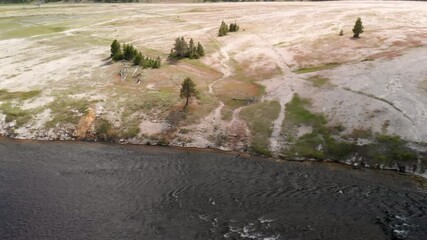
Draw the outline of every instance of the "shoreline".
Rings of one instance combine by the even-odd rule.
[[[81,140],[77,139],[63,140],[50,140],[34,139],[16,138],[0,135],[0,142],[5,141],[3,140],[23,143],[34,142],[43,144],[54,143],[58,143],[65,144],[70,143],[87,144],[85,143],[93,144],[97,143],[99,144],[131,147],[140,148],[161,148],[173,150],[192,152],[208,152],[212,153],[236,155],[235,157],[264,159],[266,160],[278,162],[295,162],[308,163],[331,164],[335,166],[339,166],[354,170],[364,169],[398,174],[413,178],[418,182],[422,181],[427,185],[427,170],[422,173],[403,171],[397,168],[385,167],[384,168],[361,165],[355,163],[351,163],[347,161],[323,160],[311,159],[303,158],[305,159],[291,159],[279,157],[272,157],[256,154],[245,152],[241,152],[234,150],[226,150],[217,148],[185,147],[173,145],[151,144],[139,144],[126,141],[120,142],[120,140],[116,141]]]

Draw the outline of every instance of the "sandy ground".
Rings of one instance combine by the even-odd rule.
[[[427,142],[427,97],[427,6],[420,2],[352,2],[292,3],[226,3],[204,4],[116,4],[78,5],[45,5],[38,9],[31,6],[1,6],[0,26],[5,29],[0,35],[0,89],[11,91],[42,90],[41,94],[29,100],[10,100],[14,105],[26,110],[38,109],[31,120],[21,128],[7,122],[3,113],[0,123],[1,133],[8,135],[12,130],[16,137],[49,139],[54,138],[71,138],[81,136],[83,132],[64,134],[71,126],[51,128],[44,125],[56,115],[48,106],[53,102],[66,98],[96,102],[98,116],[110,120],[114,126],[139,125],[140,131],[137,138],[166,135],[172,144],[199,147],[213,147],[227,149],[242,149],[250,140],[251,134],[245,122],[239,118],[239,112],[245,106],[232,107],[221,96],[232,90],[239,92],[239,87],[254,84],[265,88],[262,96],[256,96],[259,101],[278,100],[281,106],[279,117],[271,123],[270,151],[279,153],[285,141],[281,134],[282,124],[285,117],[285,104],[290,101],[295,93],[313,99],[312,111],[325,113],[330,122],[342,124],[348,133],[355,129],[368,129],[374,132],[397,134],[410,141]],[[191,37],[205,45],[206,56],[199,61],[185,61],[175,64],[164,63],[160,70],[135,70],[135,75],[142,74],[143,82],[137,86],[133,77],[121,82],[117,72],[126,67],[123,63],[109,64],[109,45],[115,37],[122,42],[131,42],[146,55],[165,59],[176,37]],[[178,97],[180,81],[190,75],[196,82],[202,94],[212,99],[195,103],[193,121],[182,121],[173,126],[167,122],[167,113],[183,106]],[[239,23],[242,31],[217,38],[217,28],[222,20]],[[339,67],[299,75],[293,71],[304,67],[321,66],[329,63],[338,63]],[[361,17],[366,28],[360,39],[352,39],[351,29],[357,17]],[[325,76],[334,87],[316,87],[306,80],[310,76]],[[154,98],[162,107],[137,104]],[[241,84],[232,89],[223,87],[226,82]],[[231,110],[230,118],[224,118],[226,108]],[[337,36],[342,28],[345,36]],[[227,142],[219,141],[224,135]],[[242,90],[242,94],[252,95]],[[178,131],[185,128],[190,131]]]

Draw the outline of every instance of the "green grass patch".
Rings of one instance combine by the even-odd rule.
[[[367,139],[372,138],[373,134],[370,130],[364,129],[353,129],[351,133],[343,137],[346,137],[344,138],[361,139]]]
[[[95,46],[107,46],[111,44],[111,43],[110,39],[106,39],[92,36],[88,35],[76,34],[75,35],[60,37],[62,38],[51,40],[44,40],[45,44],[60,48],[60,49],[79,48],[83,48]]]
[[[0,101],[4,101],[16,99],[23,100],[27,100],[35,97],[39,95],[40,95],[41,91],[39,90],[30,91],[24,92],[20,91],[10,92],[6,90],[2,89],[0,89]]]
[[[256,83],[250,82],[246,82],[226,79],[223,83],[219,83],[220,86],[216,87],[214,91],[216,95],[225,105],[222,111],[222,115],[223,119],[227,120],[231,120],[232,114],[235,109],[248,105],[248,101],[247,100],[255,98],[255,100],[260,98],[265,92],[265,87]]]
[[[294,71],[292,71],[298,74],[302,74],[307,73],[316,72],[321,70],[330,69],[340,66],[340,64],[338,63],[326,63],[328,64],[318,66],[314,66],[306,67],[301,68]]]
[[[265,102],[257,103],[249,106],[243,109],[240,113],[241,118],[246,121],[251,132],[252,136],[252,143],[251,147],[253,152],[267,156],[271,156],[269,141],[269,139],[272,133],[272,122],[278,118],[280,110],[280,104],[276,101],[267,101]]]
[[[27,25],[21,25],[21,26],[17,28],[11,29],[9,31],[1,33],[1,37],[4,39],[17,38],[24,38],[31,37],[39,35],[54,33],[61,32],[67,30],[67,28],[62,26],[56,25],[41,25],[29,24]]]
[[[25,124],[32,119],[33,115],[33,112],[29,110],[24,110],[19,107],[15,106],[14,106],[9,102],[0,105],[0,109],[6,116],[5,122],[11,122],[16,120],[16,126],[19,127]]]
[[[324,87],[329,85],[331,86],[332,84],[328,81],[331,79],[323,77],[316,75],[317,76],[312,76],[306,79],[306,80],[311,82],[313,86],[318,87]]]
[[[130,85],[126,86],[118,86],[114,89],[114,93],[121,97],[122,100],[118,102],[120,107],[124,107],[128,110],[132,112],[143,111],[162,111],[166,110],[172,106],[178,101],[179,97],[179,93],[173,88],[169,87],[165,87],[161,88],[157,91],[153,91],[141,90],[140,88],[136,88],[135,85]],[[112,99],[113,102],[117,100]]]
[[[120,135],[121,138],[127,139],[134,138],[138,136],[140,132],[140,130],[139,126],[131,126],[128,128],[124,129]]]
[[[194,106],[191,107],[189,112],[188,110],[186,113],[185,122],[187,124],[192,124],[198,122],[202,118],[206,116],[214,110],[219,105],[217,100],[211,95],[207,93],[203,92],[201,94],[200,92],[200,97],[197,102],[198,102],[198,104]]]
[[[286,104],[286,121],[289,121],[297,126],[301,125],[305,125],[314,127],[318,127],[323,125],[327,122],[324,116],[320,114],[316,114],[309,111],[306,107],[310,105],[310,100],[302,98],[296,93],[293,98],[290,102]]]
[[[362,146],[359,147],[359,154],[363,156],[369,162],[376,164],[387,164],[389,165],[394,164],[417,163],[418,159],[418,154],[413,150],[407,147],[406,144],[407,142],[403,140],[398,136],[392,135],[380,135],[375,135],[375,141],[374,143]]]
[[[283,153],[284,157],[293,159],[298,158],[309,158],[322,160],[326,159],[340,161],[357,154],[358,158],[371,165],[378,164],[387,164],[385,165],[412,163],[416,164],[418,160],[418,154],[413,150],[406,146],[407,142],[397,136],[373,134],[370,130],[354,129],[352,133],[346,136],[347,140],[352,138],[353,142],[340,140],[330,134],[337,131],[333,127],[331,128],[326,126],[327,122],[324,116],[320,114],[311,112],[306,108],[311,104],[309,100],[300,98],[296,93],[291,102],[286,105],[286,117],[284,127],[286,129],[297,129],[300,125],[312,126],[312,132],[305,134],[297,139],[293,136],[288,138],[291,142],[288,147],[284,149]],[[357,139],[369,139],[373,142],[365,145],[357,145]],[[288,131],[284,134],[295,134],[295,132]]]
[[[353,145],[344,142],[340,142],[333,138],[330,131],[336,131],[334,128],[330,130],[326,125],[328,120],[321,114],[312,112],[306,108],[310,106],[310,100],[302,98],[297,94],[295,94],[292,100],[286,104],[285,120],[284,121],[283,128],[287,130],[284,133],[291,142],[290,146],[284,149],[283,153],[286,158],[312,158],[322,160],[326,158],[340,160],[353,152]],[[302,126],[309,126],[312,128],[312,132],[305,134],[299,138],[295,138],[297,129]]]
[[[86,113],[90,105],[95,102],[84,99],[80,99],[68,98],[66,97],[62,98],[58,97],[56,100],[46,106],[46,107],[51,109],[52,119],[46,123],[46,127],[50,128],[54,127],[58,124],[64,124],[68,123],[72,124],[77,125],[81,116]]]

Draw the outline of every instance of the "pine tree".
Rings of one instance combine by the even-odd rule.
[[[145,57],[142,62],[142,66],[145,70],[145,68],[149,68],[150,67],[150,63],[149,58]]]
[[[201,57],[205,55],[204,49],[203,48],[201,44],[199,43],[201,42],[198,42],[197,49],[197,54]]]
[[[184,106],[184,109],[186,109],[189,103],[190,98],[198,98],[199,96],[199,94],[196,88],[196,84],[188,77],[186,78],[185,78],[181,86],[180,95],[181,98],[185,98],[186,100],[186,102]]]
[[[142,52],[138,52],[135,56],[133,60],[133,64],[136,65],[141,65],[143,58],[142,54],[140,53]]]
[[[224,36],[226,35],[228,31],[228,27],[227,25],[223,20],[220,26],[218,36]]]
[[[194,43],[194,41],[191,37],[189,44],[187,57],[191,59],[195,59],[198,58],[197,49]]]
[[[121,47],[119,42],[116,40],[114,40],[111,45],[111,52],[110,57],[114,57],[112,56],[116,55],[117,52],[120,51]]]
[[[135,53],[137,52],[134,47],[130,44],[124,44],[123,47],[123,51],[124,59],[127,60],[133,60],[134,56],[135,58]]]
[[[185,37],[181,37],[181,42],[183,47],[182,48],[182,52],[180,53],[180,57],[183,58],[187,56],[188,54],[189,48],[187,43],[184,38]]]
[[[175,41],[174,47],[171,52],[170,57],[183,58],[187,56],[188,54],[188,45],[183,37],[179,38],[176,38]]]
[[[352,36],[355,38],[359,38],[359,35],[364,32],[364,28],[362,24],[361,18],[359,16],[356,21],[353,30],[354,35]]]
[[[112,57],[113,61],[119,61],[123,59],[124,58],[122,50],[119,48]]]
[[[154,68],[160,68],[161,64],[161,60],[160,57],[157,57],[155,61],[155,63],[153,67]]]
[[[237,32],[239,29],[239,27],[236,22],[235,23],[231,23],[229,26],[228,31],[231,32]]]
[[[231,23],[229,27],[229,32],[235,32],[235,24],[233,23]]]

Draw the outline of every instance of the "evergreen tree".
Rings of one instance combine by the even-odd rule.
[[[171,58],[177,58],[179,59],[184,58],[197,59],[202,56],[204,56],[204,50],[200,43],[200,41],[196,46],[193,39],[191,38],[188,45],[187,43],[183,37],[179,38],[176,38],[175,41],[174,48],[172,48],[170,53],[169,56]]]
[[[181,46],[177,49],[177,53],[178,57],[183,58],[187,56],[188,54],[188,45],[184,38],[185,37],[181,37],[180,42],[179,40],[180,44],[179,46]]]
[[[199,94],[196,88],[196,85],[188,76],[183,82],[181,86],[180,95],[181,98],[185,98],[186,100],[186,102],[184,106],[184,109],[186,109],[189,103],[190,98],[198,98],[199,96]]]
[[[238,27],[237,23],[231,23],[229,26],[228,31],[231,32],[237,32],[239,29],[239,25]]]
[[[114,61],[119,61],[123,59],[124,58],[122,50],[119,48],[115,53],[112,58]]]
[[[201,42],[198,42],[197,49],[197,54],[201,57],[205,55],[204,50],[201,44],[199,43]]]
[[[155,61],[155,63],[153,67],[154,68],[160,68],[161,64],[161,60],[160,57],[157,57]]]
[[[220,26],[218,36],[224,36],[226,35],[228,31],[228,27],[227,25],[223,20]]]
[[[141,65],[143,58],[142,54],[140,53],[142,52],[138,52],[135,56],[133,60],[133,64],[136,65]]]
[[[175,41],[174,47],[171,51],[170,57],[182,58],[187,57],[188,53],[188,45],[183,36],[180,38],[176,38]]]
[[[137,53],[136,49],[130,44],[124,44],[123,47],[123,53],[124,59],[129,61],[134,59],[132,58],[134,58],[136,53]]]
[[[187,57],[191,59],[197,59],[199,57],[197,53],[197,49],[194,43],[194,41],[191,37],[189,44]]]
[[[354,35],[352,36],[355,38],[359,38],[359,35],[364,32],[364,28],[362,24],[361,18],[359,16],[356,21],[353,30]]]
[[[114,40],[111,45],[111,52],[110,57],[114,57],[112,56],[116,55],[117,52],[121,50],[120,47],[121,49],[120,43],[116,40]]]
[[[144,69],[147,68],[151,67],[150,66],[150,63],[149,58],[145,57],[142,62],[142,65]]]

